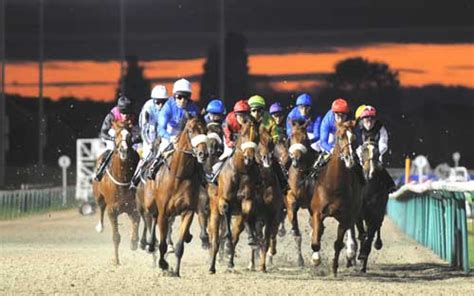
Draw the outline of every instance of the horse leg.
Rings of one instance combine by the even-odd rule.
[[[253,248],[250,248],[251,253],[250,260],[248,267],[249,270],[251,271],[255,271],[255,260],[258,250]]]
[[[221,218],[217,208],[211,208],[209,227],[210,243],[211,243],[210,247],[210,251],[211,259],[209,271],[213,275],[216,271],[216,267],[215,269],[217,253],[219,251],[219,247],[220,239],[219,229],[221,226]]]
[[[367,237],[362,246],[361,249],[358,259],[363,261],[363,266],[362,264],[361,272],[366,272],[368,258],[371,251],[372,245],[373,240],[378,227],[374,223],[368,222],[370,223],[367,223],[368,228]]]
[[[127,213],[132,223],[131,230],[131,250],[137,250],[138,246],[138,242],[139,238],[138,235],[140,220],[140,216],[137,210],[133,209],[131,213]]]
[[[166,217],[165,216],[163,212],[161,211],[158,215],[158,224],[160,236],[159,247],[160,255],[159,262],[159,266],[163,271],[168,270],[169,266],[169,265],[165,259],[165,257],[167,250],[168,245],[167,242],[168,229],[170,225],[169,224],[170,220]]]
[[[296,201],[295,200],[291,200],[288,205],[287,210],[287,215],[292,227],[291,231],[294,237],[299,236],[301,235],[299,229],[297,214],[299,208]]]
[[[208,218],[204,212],[203,211],[199,211],[198,213],[198,217],[200,228],[200,233],[201,245],[204,250],[205,250],[209,249],[209,245],[210,243],[209,239],[209,235],[207,231],[208,225]]]
[[[167,231],[166,241],[168,245],[167,249],[169,250],[168,253],[173,253],[175,252],[174,243],[172,239],[173,223],[174,225],[175,220],[175,216],[168,218],[169,223],[168,232]]]
[[[259,271],[264,272],[266,272],[266,259],[267,253],[269,249],[271,237],[275,234],[278,227],[278,221],[271,221],[268,217],[266,220],[263,240],[260,247],[260,258]]]
[[[175,248],[175,253],[177,261],[176,269],[175,272],[176,276],[180,277],[180,269],[181,261],[184,251],[184,244],[185,242],[189,243],[190,242],[189,235],[190,235],[189,230],[191,224],[194,216],[194,212],[192,211],[187,211],[182,215],[182,219],[179,231],[179,238]]]
[[[140,214],[141,218],[143,221],[143,228],[142,235],[140,239],[140,247],[143,251],[144,250],[146,249],[147,241],[147,235],[149,230],[151,226],[151,218],[149,214],[147,213],[142,209],[140,209]]]
[[[234,264],[235,251],[237,243],[238,243],[239,237],[244,228],[244,216],[242,215],[238,215],[235,220],[231,231],[232,238],[230,252],[231,250],[228,266],[228,268],[232,269],[235,265]]]
[[[355,263],[355,259],[357,252],[357,244],[355,234],[355,230],[354,226],[352,226],[347,233],[346,250],[347,268],[351,267],[356,264]]]
[[[333,265],[332,267],[334,276],[337,277],[337,273],[339,258],[340,252],[344,246],[344,236],[348,228],[344,225],[340,223],[339,223],[337,231],[337,238],[334,244],[335,253],[333,261]]]
[[[120,238],[121,240],[120,235],[118,229],[118,213],[116,210],[110,209],[108,212],[108,214],[112,229],[112,237],[114,245],[114,264],[116,265],[120,265],[119,256],[118,249],[119,251]]]
[[[312,220],[312,228],[311,247],[313,252],[312,257],[312,262],[314,266],[316,266],[320,265],[321,261],[320,251],[321,245],[321,239],[324,231],[324,227],[323,223],[322,218],[319,212],[314,211],[312,217],[311,222]]]
[[[364,223],[363,219],[359,219],[356,224],[357,229],[358,233],[358,239],[361,243],[362,244],[366,236],[366,232],[364,227]]]
[[[381,229],[382,223],[380,223],[380,225],[377,231],[377,236],[376,240],[374,244],[374,248],[377,250],[380,250],[382,248],[383,244],[381,238]]]
[[[272,224],[272,230],[270,239],[269,244],[269,249],[267,252],[268,259],[268,263],[269,265],[273,265],[273,257],[277,252],[276,247],[277,243],[277,239],[276,238],[279,231],[278,228],[279,224],[277,221],[273,221]]]
[[[281,238],[282,237],[286,235],[285,222],[286,215],[286,211],[282,211],[281,216],[280,229],[279,227],[278,234]]]
[[[104,214],[106,208],[106,204],[104,199],[102,196],[97,200],[100,211],[100,218],[96,226],[96,230],[98,233],[102,233],[104,228],[103,226]]]
[[[149,214],[150,216],[149,218],[151,226],[150,229],[149,233],[147,235],[147,242],[146,249],[148,253],[155,253],[156,247],[156,234],[157,218],[157,214],[153,213],[154,214]]]

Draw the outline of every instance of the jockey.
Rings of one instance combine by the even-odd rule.
[[[360,120],[358,126],[360,132],[359,143],[360,145],[357,149],[357,154],[361,160],[362,148],[363,144],[368,141],[372,141],[378,144],[379,155],[379,162],[381,166],[383,166],[383,162],[382,158],[388,149],[388,134],[386,129],[380,120],[376,119],[377,113],[376,109],[371,106],[366,106],[360,114]],[[393,191],[396,187],[394,181],[388,173],[384,167],[382,171],[383,172],[382,176],[389,192]]]
[[[197,106],[191,101],[192,89],[191,83],[185,79],[178,79],[173,86],[173,96],[168,99],[160,111],[158,118],[158,134],[161,138],[161,141],[159,149],[159,155],[156,160],[152,165],[152,167],[148,176],[150,179],[154,179],[156,173],[161,165],[163,152],[173,151],[173,144],[177,143],[177,138],[184,126],[183,125],[186,113],[192,116],[196,116],[200,114]]]
[[[248,103],[250,107],[250,113],[252,117],[256,120],[260,127],[261,127],[268,131],[272,137],[274,143],[278,142],[280,138],[280,134],[279,129],[275,121],[271,115],[265,110],[266,104],[264,98],[258,95],[255,95],[249,98]]]
[[[359,144],[363,145],[362,144],[367,141],[370,140],[378,143],[378,148],[380,156],[378,161],[383,164],[382,158],[388,149],[388,135],[387,131],[381,121],[377,120],[376,117],[377,113],[375,108],[371,106],[366,106],[360,116],[360,120],[359,124],[361,140]],[[359,157],[361,152],[362,146],[360,146],[357,150]]]
[[[206,114],[204,117],[205,121],[207,125],[215,123],[222,125],[223,123],[225,112],[225,107],[223,103],[220,99],[214,99],[209,102],[206,108]]]
[[[158,120],[159,114],[168,97],[166,86],[160,85],[156,85],[152,90],[150,99],[143,106],[139,116],[139,123],[141,130],[141,134],[143,142],[143,154],[133,177],[131,187],[133,188],[138,185],[140,178],[139,178],[142,171],[142,167],[148,163],[148,160],[151,156],[151,151],[153,144],[158,137],[157,133],[158,131]]]
[[[336,123],[343,123],[349,119],[349,105],[345,99],[340,98],[333,101],[331,109],[327,112],[322,121],[320,129],[320,144],[323,151],[327,153],[331,153],[333,149],[335,142]]]
[[[356,110],[355,115],[355,119],[357,122],[358,123],[360,122],[360,118],[362,113],[367,106],[368,105],[360,105]]]
[[[225,139],[224,152],[220,158],[222,160],[231,155],[235,144],[236,138],[240,131],[241,125],[245,119],[249,114],[250,108],[246,100],[239,100],[234,106],[233,111],[228,114],[225,120],[223,130]]]
[[[113,122],[123,122],[127,120],[131,120],[134,125],[135,123],[135,117],[133,113],[132,103],[128,98],[124,96],[120,96],[118,99],[117,104],[107,115],[104,120],[102,124],[99,136],[106,144],[106,150],[103,155],[102,161],[98,167],[95,178],[96,181],[100,181],[105,173],[105,169],[109,162],[115,145],[114,140],[115,136],[115,132],[112,128]],[[132,134],[132,143],[135,144],[141,142],[140,134],[137,130],[133,129]]]
[[[310,116],[310,111],[312,104],[312,97],[308,94],[304,93],[297,97],[296,103],[296,107],[293,108],[288,115],[286,123],[286,131],[288,138],[291,137],[292,132],[292,128],[291,121],[309,121],[309,124],[307,128],[307,131],[310,137],[312,143],[319,141],[320,137],[320,132],[321,118],[319,115],[313,122]],[[312,144],[313,149],[320,150],[316,146]]]
[[[274,103],[270,106],[269,111],[270,115],[272,116],[276,123],[280,134],[279,135],[280,140],[285,139],[286,139],[286,135],[285,118],[284,109],[281,105],[281,104],[277,102],[275,103]]]

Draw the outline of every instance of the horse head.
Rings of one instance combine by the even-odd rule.
[[[197,161],[200,163],[204,163],[208,156],[208,147],[207,149],[208,138],[206,134],[206,127],[200,119],[196,117],[189,117],[186,121],[184,128],[180,135],[177,146],[177,149],[180,150],[185,151],[190,148],[192,149],[192,155],[196,157]]]
[[[309,121],[302,122],[296,121],[290,121],[292,128],[292,132],[291,136],[289,140],[289,156],[292,162],[292,166],[296,168],[299,167],[304,157],[308,152],[309,143],[309,139],[307,133],[307,128]]]
[[[273,139],[268,131],[262,127],[260,127],[259,131],[259,135],[260,139],[257,150],[257,157],[258,155],[257,161],[258,161],[264,166],[262,167],[268,168],[271,166],[272,162],[272,156],[274,149]]]
[[[379,152],[377,143],[373,141],[367,141],[362,145],[361,158],[364,176],[367,181],[369,181],[373,177],[375,170],[377,166],[377,160],[379,157]]]
[[[125,160],[127,158],[127,154],[130,150],[128,149],[132,149],[132,136],[131,138],[132,122],[127,120],[122,122],[113,122],[112,127],[115,132],[115,148],[118,153],[121,160]]]
[[[353,143],[354,145],[355,139],[354,128],[356,124],[355,121],[348,121],[337,125],[336,136],[336,148],[335,146],[336,155],[338,154],[339,158],[344,161],[345,166],[348,168],[352,168],[355,165]]]
[[[258,139],[258,135],[257,124],[254,120],[249,117],[244,120],[242,125],[240,133],[239,138],[236,144],[237,148],[242,151],[245,166],[250,166],[254,163],[255,159]]]
[[[222,139],[223,131],[222,127],[220,123],[216,123],[212,122],[207,125],[208,133],[207,131],[208,143],[208,149],[209,155],[216,156],[220,155],[222,153],[223,149],[223,141]]]

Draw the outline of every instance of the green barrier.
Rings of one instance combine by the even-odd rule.
[[[428,247],[454,267],[461,268],[466,271],[469,271],[467,220],[466,215],[465,202],[466,198],[464,192],[434,191],[429,191],[421,194],[410,193],[398,198],[390,198],[387,207],[387,214],[395,223],[402,230],[408,235],[423,245]]]
[[[0,191],[0,220],[12,219],[33,214],[75,207],[77,204],[75,198],[75,186],[67,187],[66,199],[64,201],[62,189],[60,187],[40,189],[17,190],[7,191]]]

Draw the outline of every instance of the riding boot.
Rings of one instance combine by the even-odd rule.
[[[95,181],[100,181],[102,178],[106,170],[105,169],[107,166],[111,158],[113,150],[107,150],[103,153],[103,157],[99,166],[98,166],[96,174],[94,178]]]
[[[154,180],[158,171],[161,166],[163,162],[163,159],[162,155],[159,155],[151,164],[148,171],[147,178],[150,180]]]
[[[144,167],[145,167],[145,160],[143,163],[139,164],[139,165],[136,170],[131,180],[131,182],[130,189],[134,189],[137,187],[140,182],[140,178]]]

